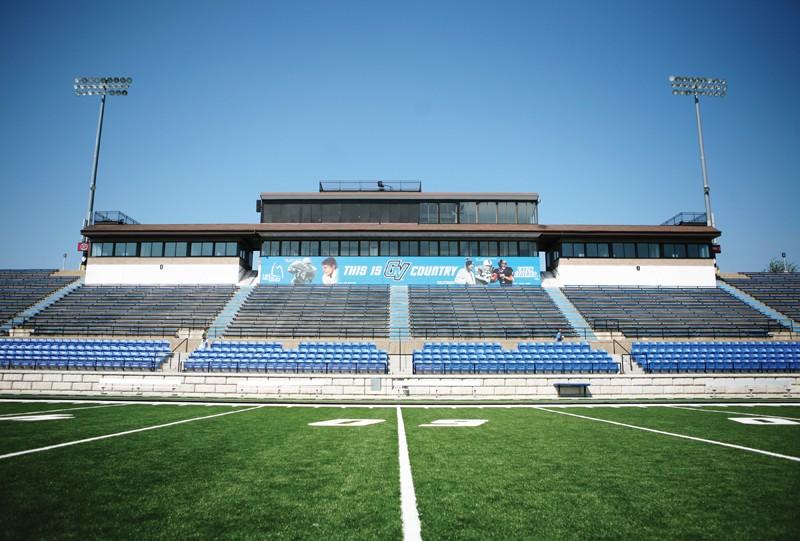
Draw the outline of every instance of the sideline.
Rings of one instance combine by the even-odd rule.
[[[750,413],[735,411],[728,411],[704,408],[700,409],[694,407],[676,406],[668,406],[672,408],[692,411],[721,413],[731,415],[741,415],[765,418],[773,418],[800,421],[800,418],[768,414]],[[735,407],[741,407],[740,405]]]
[[[195,421],[250,411],[261,408],[261,406],[254,407],[205,416],[181,420],[168,423],[110,434],[48,446],[0,455],[0,460],[28,454],[30,454],[70,446],[126,435],[178,425]]]
[[[800,457],[791,456],[753,448],[712,440],[670,432],[633,425],[605,419],[591,417],[563,411],[558,411],[540,407],[539,410],[589,420],[635,429],[653,433],[675,437],[704,443],[726,447],[783,459],[795,462],[800,462]]]
[[[113,404],[109,404],[94,406],[55,409],[34,411],[21,413],[12,413],[0,414],[0,417],[21,416],[42,414],[58,412],[81,410],[112,407],[131,405],[128,403],[115,403]]]
[[[720,407],[737,406],[741,407],[758,406],[800,406],[800,401],[788,402],[764,402],[760,401],[748,402],[682,402],[674,405],[671,401],[629,402],[564,402],[553,400],[541,401],[534,403],[514,403],[504,402],[496,403],[480,402],[476,403],[440,401],[399,403],[382,401],[370,402],[320,401],[272,402],[270,398],[263,401],[215,400],[127,400],[123,398],[112,399],[106,398],[101,401],[89,399],[52,399],[9,398],[0,396],[0,404],[5,403],[96,404],[100,402],[104,404],[118,403],[125,404],[190,406],[215,406],[219,405],[240,406],[257,406],[283,408],[343,408],[393,409],[399,406],[403,408],[444,409],[525,409],[546,407],[553,408],[650,408],[677,405],[693,407]]]
[[[404,541],[421,541],[421,526],[417,506],[405,431],[401,406],[396,406],[397,420],[400,476],[401,515],[403,527],[403,537]]]

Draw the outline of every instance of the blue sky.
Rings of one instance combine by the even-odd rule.
[[[680,211],[703,210],[702,183],[692,98],[671,96],[668,74],[720,77],[729,80],[729,96],[701,102],[712,198],[724,253],[718,260],[723,271],[759,270],[781,250],[800,263],[800,110],[796,96],[800,85],[800,5],[796,2],[345,2],[145,1],[121,3],[6,0],[0,4],[0,170],[0,219],[6,247],[0,254],[0,268],[56,268],[67,251],[69,268],[78,265],[76,245],[86,208],[99,100],[72,95],[73,76],[126,75],[135,79],[129,96],[108,98],[95,209],[123,211],[144,223],[256,223],[255,201],[261,191],[315,191],[319,179],[421,179],[424,191],[535,191],[541,194],[540,223],[657,224]]]

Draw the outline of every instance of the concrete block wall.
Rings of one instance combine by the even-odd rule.
[[[336,375],[279,375],[220,373],[99,372],[7,370],[0,372],[0,395],[79,395],[113,397],[129,396],[238,399],[363,400],[519,400],[558,398],[554,383],[573,382],[590,382],[590,394],[593,399],[742,398],[800,398],[800,374],[750,375],[686,374],[564,375],[524,375],[514,376],[492,375],[458,376]]]

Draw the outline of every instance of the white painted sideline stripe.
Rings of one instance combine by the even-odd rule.
[[[768,414],[750,413],[728,410],[728,411],[705,408],[700,409],[692,407],[676,406],[667,406],[672,408],[681,409],[692,411],[721,413],[731,415],[731,414],[766,418],[772,418],[792,420],[800,421],[800,418]]]
[[[462,403],[455,405],[445,402],[438,402],[403,404],[402,407],[408,409],[431,409],[536,409],[544,407],[553,408],[585,409],[606,408],[651,408],[664,407],[672,404],[665,402],[631,403],[626,402],[620,403],[611,402],[586,404],[578,403],[558,403],[554,401],[549,403],[542,402],[527,404],[512,404],[508,403],[492,404],[483,403],[479,404]],[[375,409],[395,409],[397,404],[341,403],[314,403],[292,402],[279,403],[265,402],[233,402],[228,400],[184,401],[165,400],[152,401],[115,399],[102,401],[103,404],[122,404],[192,406],[214,406],[221,405],[245,407],[258,406],[280,408],[321,408],[356,409],[360,408]],[[772,407],[793,406],[797,407],[800,403],[796,402],[777,403],[773,402],[734,402],[729,403],[681,403],[682,406],[708,407],[737,406],[743,407],[758,406]],[[64,399],[16,399],[0,398],[0,403],[21,403],[74,404],[99,403],[98,400]]]
[[[551,410],[541,406],[540,410],[553,413],[575,417],[588,420],[596,421],[649,432],[664,435],[695,441],[731,448],[737,449],[773,457],[780,458],[796,462],[800,462],[800,457],[791,456],[753,448],[686,435],[664,431],[598,418],[591,417],[562,411]]]
[[[111,407],[130,405],[127,403],[117,403],[115,404],[109,404],[94,406],[56,409],[35,411],[20,413],[14,413],[0,414],[0,417],[19,416],[28,415],[45,414],[55,412],[71,411],[80,410]]]
[[[0,460],[64,447],[106,439],[126,435],[187,423],[195,421],[217,417],[234,414],[261,408],[263,406],[257,406],[249,408],[236,410],[207,416],[181,420],[163,424],[100,436],[38,448],[32,449],[0,455]]]
[[[421,541],[421,526],[417,508],[414,486],[403,420],[401,406],[396,407],[397,414],[399,458],[400,485],[401,499],[401,515],[403,527],[403,537],[404,541]]]

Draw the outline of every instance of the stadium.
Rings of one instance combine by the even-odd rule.
[[[425,193],[417,181],[322,181],[317,192],[262,193],[256,203],[259,221],[251,224],[140,224],[122,212],[100,211],[84,230],[85,271],[2,271],[3,337],[0,341],[0,391],[3,395],[3,480],[15,493],[3,498],[2,529],[11,538],[111,537],[130,538],[398,538],[720,537],[734,527],[741,538],[791,538],[798,532],[796,511],[800,377],[800,343],[797,339],[800,273],[719,274],[715,266],[718,232],[701,213],[682,213],[659,225],[547,225],[538,223],[537,193]],[[121,475],[158,502],[173,492],[200,491],[201,500],[155,507],[118,484]],[[256,457],[287,475],[258,475]],[[102,490],[73,495],[75,487],[115,486],[105,499]],[[65,500],[75,499],[84,510],[61,512]],[[706,508],[708,490],[727,511]],[[748,490],[756,480],[763,489],[754,502]],[[270,501],[268,508],[251,508],[256,501]],[[70,463],[76,473],[56,473]],[[109,463],[107,452],[123,458]]]
[[[0,540],[686,540],[800,540],[800,273],[792,260],[799,251],[800,110],[795,106],[800,67],[787,52],[800,49],[797,3],[477,2],[219,2],[212,0],[115,3],[12,1],[0,3],[3,97],[0,101],[0,219],[6,242],[0,256]]]

